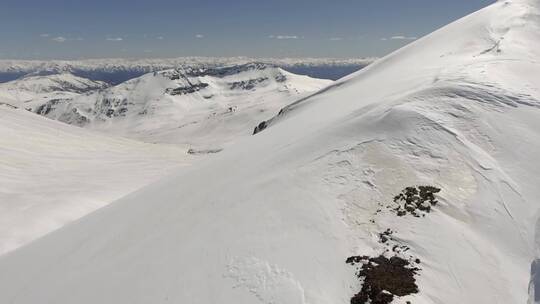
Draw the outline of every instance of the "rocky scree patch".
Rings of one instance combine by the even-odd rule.
[[[352,256],[346,259],[346,264],[356,267],[356,275],[362,284],[361,290],[350,299],[350,304],[390,304],[396,296],[401,297],[413,294],[419,293],[419,288],[415,278],[421,269],[419,267],[421,260],[408,253],[409,247],[401,243],[394,238],[395,231],[390,228],[378,233],[378,243],[384,247],[383,253],[377,256]],[[438,202],[435,196],[442,189],[432,186],[408,186],[393,198],[393,204],[386,207],[398,216],[403,216],[410,214],[416,217],[425,217]],[[380,208],[375,212],[375,216],[384,210]],[[370,223],[375,223],[375,219],[371,219]],[[381,202],[380,207],[385,206]],[[406,304],[412,304],[408,300]]]

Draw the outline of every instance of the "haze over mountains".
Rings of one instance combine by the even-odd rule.
[[[26,210],[47,210],[58,201],[40,202],[41,189],[64,195],[58,206],[77,206],[85,194],[106,206],[0,257],[0,303],[263,303],[311,304],[338,303],[540,303],[539,242],[540,125],[540,0],[509,0],[497,2],[432,33],[346,77],[333,82],[290,74],[275,66],[255,63],[190,69],[182,67],[151,73],[118,85],[52,100],[39,95],[37,101],[15,103],[6,97],[0,100],[0,122],[8,137],[1,137],[3,176],[4,210],[12,215],[17,227],[26,227],[21,215]],[[27,174],[26,163],[39,172],[58,166],[67,168],[44,176],[63,176],[51,183]],[[56,228],[84,214],[66,208],[69,220],[57,221]],[[99,199],[94,189],[122,189]],[[25,236],[39,236],[48,226],[35,227]],[[9,183],[13,175],[21,180],[16,187]],[[139,176],[159,181],[150,184]],[[134,192],[125,185],[140,185]],[[20,207],[18,200],[32,202]]]

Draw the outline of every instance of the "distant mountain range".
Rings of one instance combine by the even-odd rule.
[[[63,60],[44,61],[34,60],[0,60],[0,82],[5,82],[31,75],[48,75],[68,72],[78,76],[115,85],[130,79],[141,76],[145,73],[180,67],[213,67],[245,64],[251,62],[260,62],[275,65],[294,73],[318,78],[335,80],[364,67],[373,62],[376,58],[360,58],[346,59],[324,58],[260,58],[238,57],[223,58],[219,57],[178,57],[180,58],[156,59],[94,59],[69,61]]]

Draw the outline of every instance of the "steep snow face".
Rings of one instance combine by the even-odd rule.
[[[331,81],[315,79],[286,72],[279,68],[265,64],[251,63],[243,65],[220,68],[193,68],[169,70],[147,74],[106,90],[68,100],[59,101],[54,100],[39,108],[37,112],[50,118],[93,129],[150,142],[161,142],[193,145],[197,147],[207,145],[216,148],[238,136],[251,134],[252,126],[262,119],[270,117],[281,107],[310,92],[316,91],[331,83]]]
[[[181,171],[174,176],[139,191],[21,249],[0,258],[0,299],[7,303],[213,303],[345,303],[360,290],[360,283],[345,258],[356,255],[399,257],[415,262],[418,293],[395,298],[395,303],[532,303],[537,301],[538,230],[540,165],[536,160],[540,151],[540,3],[536,0],[499,1],[424,38],[328,88],[285,109],[258,135],[243,139],[211,159]],[[405,187],[425,184],[442,189],[430,213],[396,215],[397,196]],[[391,229],[392,238],[382,242],[381,232]]]
[[[0,84],[0,96],[5,102],[13,105],[32,109],[41,105],[51,100],[56,100],[70,98],[90,91],[103,89],[109,87],[106,83],[98,81],[94,81],[72,75],[68,73],[63,73],[44,76],[31,76],[5,83]]]
[[[113,139],[85,130],[49,120],[23,110],[0,105],[0,206],[0,254],[7,252],[62,226],[131,192],[159,178],[184,165],[187,162],[185,152],[179,148],[150,145],[123,139]]]

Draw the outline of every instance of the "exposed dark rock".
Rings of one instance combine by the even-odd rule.
[[[274,67],[273,65],[262,63],[247,63],[247,64],[225,67],[198,68],[189,68],[185,70],[185,75],[190,77],[212,76],[217,77],[223,77],[237,74],[242,72],[256,70],[263,70],[269,67]]]
[[[264,121],[262,122],[257,126],[255,128],[253,132],[253,136],[254,135],[258,133],[267,128],[267,123],[268,122]]]
[[[190,94],[201,90],[209,86],[209,84],[200,82],[202,83],[193,84],[189,84],[191,85],[176,88],[172,88],[166,89],[166,93],[167,93],[174,96],[175,95],[181,95]]]
[[[385,243],[392,239],[392,237],[393,231],[390,229],[388,229],[382,233],[379,233],[379,242],[384,244]]]
[[[9,108],[15,109],[19,108],[17,107],[7,103],[1,102],[0,101],[0,106],[5,106]]]
[[[351,304],[364,304],[368,303],[387,304],[392,302],[395,296],[404,296],[417,293],[419,292],[415,277],[416,274],[419,269],[411,265],[409,261],[396,256],[388,258],[381,256],[370,258],[363,256],[355,256],[347,258],[346,263],[351,265],[362,264],[358,269],[357,276],[362,282],[362,289],[355,295],[351,299]]]
[[[59,99],[52,99],[41,105],[37,108],[36,107],[35,113],[41,115],[46,115],[50,113],[54,108],[61,100]]]
[[[354,266],[356,264],[360,263],[365,260],[367,260],[370,258],[367,256],[353,256],[346,259],[346,261],[347,264],[350,264]]]
[[[104,98],[97,101],[95,105],[95,111],[94,109],[95,114],[103,114],[109,118],[114,117],[125,116],[128,111],[128,107],[131,103],[125,98]]]
[[[221,152],[224,149],[219,148],[213,149],[206,149],[198,150],[191,148],[186,152],[189,154],[195,155],[202,154],[213,154]]]
[[[434,207],[438,202],[436,198],[435,199],[435,194],[441,191],[439,188],[431,186],[419,186],[417,187],[406,187],[401,193],[394,197],[393,201],[398,205],[393,209],[398,216],[404,216],[408,213],[416,217],[420,217],[420,215],[426,215],[420,212],[429,213],[433,205]]]
[[[252,90],[256,85],[264,82],[268,80],[268,78],[266,77],[260,77],[262,78],[251,79],[243,81],[239,81],[230,83],[229,86],[231,90],[237,89],[248,90]]]
[[[279,83],[284,82],[288,79],[287,78],[284,74],[279,73],[281,74],[279,74],[276,76],[275,77],[275,81]]]

